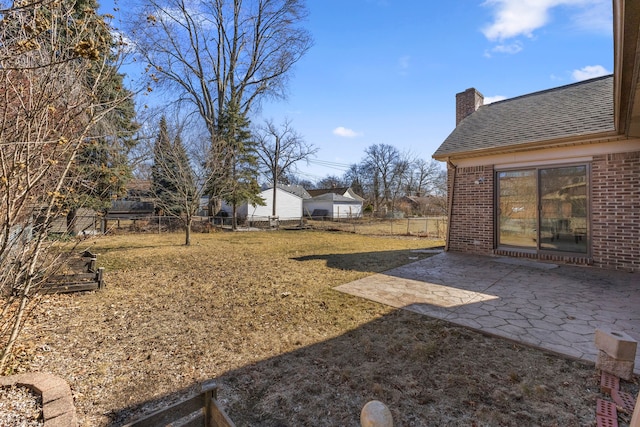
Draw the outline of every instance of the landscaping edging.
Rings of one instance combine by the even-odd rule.
[[[7,376],[0,376],[0,386],[11,386],[15,385],[29,388],[42,396],[42,408],[44,423],[44,427],[76,427],[78,426],[75,408],[70,388],[66,381],[54,375],[45,373],[34,372]]]

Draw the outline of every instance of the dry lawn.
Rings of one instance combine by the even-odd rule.
[[[195,234],[193,247],[181,246],[183,235],[120,235],[84,243],[99,255],[97,264],[106,268],[107,290],[82,294],[47,296],[27,326],[13,367],[15,371],[38,370],[53,373],[67,380],[72,388],[81,425],[90,426],[120,425],[179,398],[209,378],[219,379],[219,399],[238,426],[359,426],[359,411],[368,400],[377,399],[389,404],[397,426],[473,425],[482,426],[595,426],[595,400],[599,393],[594,367],[560,358],[547,353],[335,291],[332,287],[427,256],[409,250],[443,244],[418,238],[381,238],[344,233],[304,231]]]

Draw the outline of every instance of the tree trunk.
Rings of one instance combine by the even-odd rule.
[[[190,246],[191,242],[191,228],[193,219],[191,215],[188,215],[186,220],[185,223],[185,246]]]
[[[237,230],[237,207],[235,201],[232,205],[232,229],[233,231]]]
[[[274,181],[273,193],[272,208],[272,216],[275,217],[276,215],[276,205],[277,191],[277,187]]]
[[[215,197],[210,197],[209,202],[209,216],[213,217],[221,210],[222,206],[221,200],[219,198]]]

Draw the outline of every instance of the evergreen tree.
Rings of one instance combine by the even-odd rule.
[[[232,206],[232,229],[237,229],[237,205],[244,203],[259,205],[265,205],[264,200],[259,197],[260,188],[257,178],[259,172],[256,145],[249,130],[250,122],[234,103],[226,105],[224,110],[220,115],[220,120],[218,124],[219,134],[224,144],[230,152],[226,179],[226,195],[222,198]]]
[[[152,189],[156,197],[156,206],[165,214],[179,219],[185,227],[185,244],[189,246],[192,220],[199,208],[202,191],[202,185],[198,184],[185,147],[179,133],[171,144],[166,119],[162,116],[159,126],[159,132],[153,148],[154,161],[151,168],[152,180]]]
[[[155,196],[158,200],[158,206],[170,213],[179,211],[179,207],[173,202],[175,193],[177,192],[177,184],[175,179],[177,167],[172,151],[172,147],[168,132],[166,119],[163,115],[160,120],[159,125],[159,132],[153,148],[153,164],[151,168],[152,180],[152,190]]]
[[[162,117],[159,124],[159,133],[153,149],[154,160],[151,167],[152,181],[152,189],[157,199],[157,205],[166,215],[179,216],[188,211],[194,202],[199,203],[196,199],[196,186],[194,176],[186,150],[179,133],[171,144],[167,126],[166,118]]]
[[[173,161],[176,169],[174,186],[176,187],[179,198],[180,209],[181,213],[191,212],[195,213],[192,207],[194,206],[199,207],[199,198],[197,195],[195,179],[187,152],[179,133],[175,138],[172,147],[172,151]],[[179,203],[176,200],[176,205]]]

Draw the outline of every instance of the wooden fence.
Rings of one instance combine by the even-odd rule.
[[[151,414],[141,419],[125,425],[124,427],[179,427],[235,427],[235,425],[220,407],[217,401],[217,386],[215,381],[207,381],[201,385],[200,392],[180,402]]]

